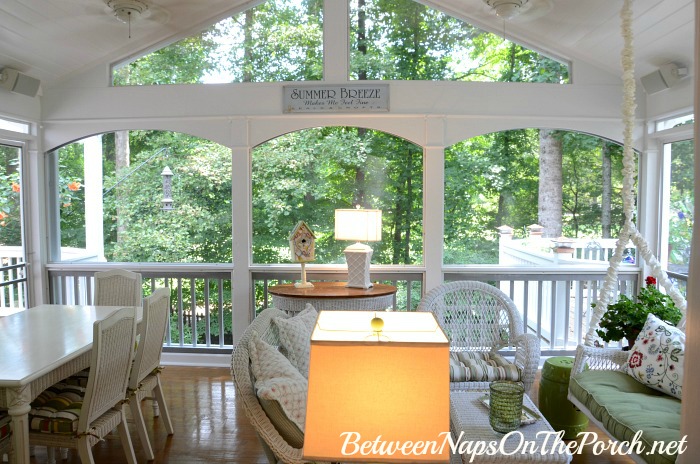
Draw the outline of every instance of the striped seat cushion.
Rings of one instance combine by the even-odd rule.
[[[31,404],[32,408],[29,415],[30,430],[35,432],[65,434],[72,434],[77,431],[78,421],[84,396],[85,389],[81,387],[64,383],[59,383],[43,391]]]
[[[520,381],[522,372],[518,367],[508,361],[502,356],[496,353],[484,352],[476,352],[463,351],[459,352],[450,352],[450,382],[484,381],[507,380],[516,381]]]

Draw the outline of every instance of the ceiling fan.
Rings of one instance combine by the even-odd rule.
[[[131,38],[131,34],[132,26],[151,24],[163,25],[169,22],[170,18],[170,13],[164,8],[156,4],[151,0],[103,0],[99,2],[94,2],[90,0],[92,5],[87,7],[85,11],[90,16],[99,20],[116,24],[123,23],[128,24],[129,38]]]
[[[169,13],[163,8],[148,0],[106,0],[105,2],[108,12],[119,21],[126,23],[141,21],[154,21],[162,24],[168,21],[169,17]]]
[[[553,0],[482,0],[489,8],[491,13],[504,20],[509,20],[525,21],[532,20],[545,15],[553,8]]]
[[[89,0],[90,5],[85,8],[86,14],[93,18],[107,22],[119,24],[121,22],[129,25],[146,24],[165,24],[169,22],[170,18],[170,13],[164,8],[156,4],[151,0],[103,0],[99,1]]]
[[[131,20],[135,20],[141,17],[141,15],[147,12],[149,8],[147,2],[140,0],[109,0],[106,5],[112,10],[115,17],[119,20],[126,23],[130,22]]]

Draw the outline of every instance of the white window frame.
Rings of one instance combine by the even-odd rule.
[[[693,140],[694,136],[694,124],[687,124],[682,126],[659,130],[656,130],[650,134],[651,144],[657,151],[659,155],[660,163],[657,174],[660,187],[659,192],[658,224],[658,241],[657,254],[659,261],[664,269],[668,269],[668,252],[670,209],[671,159],[671,144],[677,142]],[[655,128],[661,127],[658,120],[653,123]]]

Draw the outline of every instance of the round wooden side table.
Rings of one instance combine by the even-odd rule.
[[[385,310],[393,306],[397,288],[391,285],[383,284],[376,284],[372,287],[367,289],[346,287],[346,282],[313,282],[314,288],[297,288],[292,284],[285,284],[269,287],[268,291],[272,296],[273,306],[292,315],[302,311],[308,302],[317,310]]]

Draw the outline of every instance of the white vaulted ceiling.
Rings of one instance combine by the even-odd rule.
[[[1,0],[0,5],[0,67],[10,67],[41,80],[43,86],[49,86],[97,65],[112,63],[193,33],[222,18],[260,2],[236,0],[146,0],[153,6],[146,17],[132,21],[130,39],[128,26],[111,16],[105,0]],[[522,16],[505,22],[506,34],[519,42],[572,62],[583,61],[616,75],[620,75],[620,51],[622,47],[619,16],[622,0],[531,0]],[[637,76],[642,76],[669,62],[686,65],[691,73],[694,59],[694,0],[636,0],[634,4],[634,26]],[[482,0],[430,0],[425,3],[486,29],[503,33],[504,22],[489,11]]]

